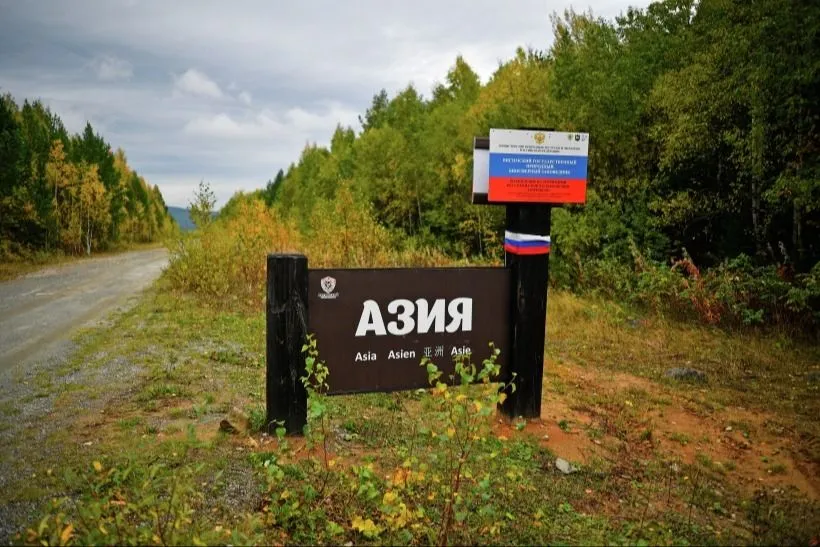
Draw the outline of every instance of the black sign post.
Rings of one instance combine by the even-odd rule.
[[[278,422],[283,422],[288,434],[300,434],[307,423],[307,393],[301,379],[305,374],[305,361],[301,349],[306,339],[308,316],[308,276],[307,259],[304,255],[282,254],[270,254],[267,258],[266,341],[266,393],[267,427],[269,433],[273,434]]]
[[[510,298],[510,333],[511,349],[510,370],[516,374],[515,380],[516,390],[509,393],[501,407],[502,413],[509,417],[540,418],[545,340],[549,254],[523,255],[505,252],[505,266],[511,271]],[[551,205],[506,205],[506,228],[508,232],[533,234],[546,236],[550,234]]]
[[[504,205],[506,209],[505,244],[505,265],[511,272],[510,366],[515,375],[516,392],[510,392],[500,409],[507,417],[540,418],[544,358],[550,243],[551,210],[553,206],[586,202],[586,195],[589,134],[577,132],[556,132],[550,129],[522,128],[515,130],[490,128],[490,137],[474,137],[472,203],[483,205]]]

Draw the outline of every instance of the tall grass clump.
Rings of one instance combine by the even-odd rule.
[[[610,257],[582,260],[577,256],[558,255],[553,284],[580,293],[590,293],[639,306],[661,315],[726,327],[774,327],[816,336],[820,330],[820,262],[806,274],[796,274],[784,267],[756,265],[748,255],[742,255],[707,269],[700,268],[685,251],[682,257],[667,264],[649,259],[631,243],[632,264]]]
[[[263,301],[262,288],[265,282],[265,256],[271,252],[292,252],[298,250],[300,238],[294,225],[258,200],[247,200],[239,205],[236,214],[227,219],[219,219],[196,231],[184,235],[170,243],[170,257],[166,275],[175,289],[195,295],[210,303],[220,306],[238,305],[253,308],[261,306]]]
[[[334,200],[318,200],[311,213],[308,229],[300,231],[294,218],[282,214],[276,206],[269,207],[261,200],[249,197],[232,206],[229,214],[189,234],[184,234],[170,243],[170,263],[165,273],[174,289],[194,295],[217,307],[238,306],[248,309],[261,309],[264,303],[267,254],[277,252],[294,252],[306,254],[311,268],[428,266],[448,264],[447,257],[435,249],[419,245],[384,228],[376,219],[370,204],[357,200],[347,187],[341,185]]]

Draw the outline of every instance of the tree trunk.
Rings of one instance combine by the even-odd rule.
[[[81,254],[82,250],[83,231],[82,220],[82,215],[80,210],[78,225],[78,235],[77,246],[75,247],[75,251],[77,254]]]
[[[751,210],[753,234],[756,250],[758,254],[762,254],[762,249],[761,242],[759,237],[758,212],[757,183],[753,180],[751,186]]]
[[[754,177],[751,184],[751,210],[753,234],[755,244],[756,254],[762,257],[768,252],[772,260],[776,261],[777,259],[770,243],[766,242],[762,230],[760,219],[760,207],[759,184]]]
[[[478,216],[477,214],[478,220],[478,234],[479,252],[480,256],[484,257],[484,250],[483,241],[484,235],[483,220],[483,216],[479,210]]]
[[[416,200],[418,215],[418,226],[420,231],[422,224],[422,213],[420,197],[420,192],[418,182],[416,184]]]
[[[796,264],[798,268],[802,268],[804,257],[804,253],[802,237],[801,222],[801,214],[800,207],[797,200],[793,200],[793,226],[792,241],[793,247],[796,257]]]

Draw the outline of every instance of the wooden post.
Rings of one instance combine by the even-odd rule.
[[[526,418],[540,418],[545,339],[549,254],[521,255],[505,252],[505,266],[511,270],[511,332],[510,371],[516,373],[516,391],[509,394],[501,407],[502,413],[511,418],[519,416]],[[523,234],[550,235],[551,206],[531,204],[506,205],[506,230]]]
[[[293,254],[269,254],[267,258],[266,345],[266,392],[267,426],[269,433],[273,433],[279,421],[283,421],[288,434],[301,435],[307,420],[307,393],[301,379],[305,374],[305,361],[301,349],[306,340],[308,320],[308,265],[306,256]]]

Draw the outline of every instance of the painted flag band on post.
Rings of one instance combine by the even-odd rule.
[[[505,231],[504,248],[506,252],[518,255],[530,255],[549,254],[551,244],[550,235],[545,235],[523,234],[509,231]]]

